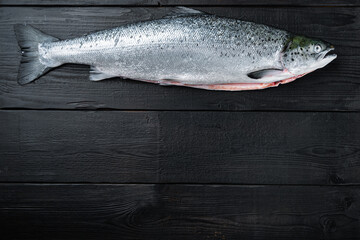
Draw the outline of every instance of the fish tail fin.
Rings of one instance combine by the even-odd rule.
[[[50,67],[42,63],[40,59],[38,47],[40,43],[58,41],[59,39],[45,34],[38,30],[28,25],[16,24],[18,25],[14,25],[14,29],[17,40],[22,52],[22,57],[20,65],[17,79],[19,84],[22,85],[29,83],[35,80],[45,73],[50,70]]]

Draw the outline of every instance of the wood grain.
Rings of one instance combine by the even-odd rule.
[[[0,115],[0,182],[85,182],[102,183],[203,183],[246,184],[308,184],[315,185],[360,184],[360,113],[333,113],[279,112],[226,112],[150,111],[129,112],[112,111],[3,111]]]
[[[1,236],[5,239],[130,239],[256,239],[272,240],[287,239],[328,239],[351,240],[358,239],[360,232],[360,187],[323,187],[309,186],[305,187],[269,186],[170,185],[71,185],[1,184],[0,209]]]
[[[13,31],[13,25],[18,23],[31,24],[47,33],[64,39],[137,21],[159,18],[169,12],[170,8],[157,6],[175,6],[181,3],[171,0],[81,0],[77,1],[61,0],[0,0],[0,239],[29,240],[133,239],[160,240],[178,239],[211,240],[241,239],[262,240],[305,240],[360,240],[360,7],[360,0],[270,0],[208,0],[184,0],[181,4],[211,13],[265,24],[329,41],[335,45],[338,58],[330,65],[290,84],[261,91],[239,92],[215,92],[179,87],[165,87],[117,78],[95,83],[88,80],[89,67],[78,65],[64,65],[31,84],[21,88],[15,81],[20,59],[20,55]]]
[[[184,0],[180,1],[172,0],[104,0],[100,1],[92,0],[79,0],[75,1],[69,0],[19,0],[16,1],[10,0],[1,0],[0,4],[7,6],[28,5],[52,6],[56,5],[60,6],[64,5],[69,6],[117,6],[174,6],[178,5],[187,6],[204,6],[208,5],[215,6],[254,6],[258,5],[277,6],[359,6],[360,4],[359,0],[286,0],[234,0]]]
[[[31,24],[49,34],[62,38],[71,38],[90,32],[113,27],[131,22],[162,17],[170,9],[164,8],[83,7],[79,8],[65,7],[50,8],[46,7],[2,7],[0,11],[0,77],[0,109],[7,109],[109,109],[152,110],[284,110],[319,111],[359,111],[360,107],[360,56],[359,31],[360,27],[359,8],[338,7],[334,8],[314,7],[305,7],[301,8],[287,7],[274,8],[268,7],[246,7],[216,8],[202,7],[197,9],[220,15],[268,24],[294,32],[324,39],[334,44],[337,48],[338,58],[327,67],[302,78],[293,83],[270,89],[259,91],[237,92],[217,92],[177,87],[166,87],[128,80],[114,79],[95,83],[88,80],[88,66],[66,65],[56,69],[32,84],[20,87],[16,82],[16,76],[20,59],[19,51],[12,28],[15,23]]]

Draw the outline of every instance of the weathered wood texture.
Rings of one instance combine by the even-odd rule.
[[[293,239],[325,239],[352,240],[359,239],[360,229],[360,200],[359,187],[323,187],[309,186],[305,187],[271,186],[228,186],[206,185],[67,185],[1,184],[0,209],[1,236],[5,239],[87,239],[195,239],[262,239],[266,240]]]
[[[360,113],[354,113],[248,112],[172,112],[162,111],[158,112],[84,111],[2,111],[0,118],[0,182],[69,182],[158,183],[207,183],[274,184],[360,184]]]
[[[0,0],[0,4],[5,6],[28,5],[39,5],[52,6],[56,5],[89,6],[134,6],[175,6],[179,5],[186,6],[204,6],[208,5],[215,6],[250,6],[262,5],[273,6],[360,6],[360,0],[270,0],[220,0],[184,0],[180,1],[172,0],[104,0],[100,1],[96,0],[44,0]]]
[[[13,25],[17,23],[31,24],[49,34],[62,38],[71,38],[90,32],[113,27],[131,22],[161,17],[167,12],[168,8],[149,8],[83,7],[79,8],[63,7],[52,8],[46,7],[2,7],[0,11],[0,87],[0,108],[34,108],[39,109],[50,108],[73,109],[83,108],[88,109],[108,108],[117,109],[176,110],[282,110],[359,111],[360,107],[360,41],[360,25],[359,8],[338,7],[334,8],[314,7],[304,7],[300,8],[288,7],[274,8],[266,7],[197,8],[201,10],[220,15],[268,24],[294,32],[324,39],[334,44],[337,48],[338,58],[328,66],[298,80],[293,83],[261,91],[235,92],[217,92],[177,87],[167,87],[127,80],[116,79],[99,82],[89,82],[88,77],[89,67],[77,65],[66,65],[54,70],[34,83],[24,86],[19,86],[16,81],[16,76],[20,59],[20,55],[13,31]]]
[[[0,151],[0,239],[47,239],[144,239],[148,240],[175,239],[258,239],[270,240],[291,239],[323,239],[360,240],[360,65],[360,1],[320,0],[270,0],[225,0],[221,1],[185,0],[181,4],[220,15],[266,24],[326,40],[335,45],[338,58],[330,65],[290,84],[262,91],[240,92],[215,92],[177,87],[165,87],[128,80],[114,79],[95,83],[88,80],[88,66],[66,65],[56,69],[32,84],[20,86],[15,82],[20,56],[12,27],[17,23],[31,24],[47,33],[64,39],[137,21],[159,18],[170,10],[165,7],[153,7],[179,5],[175,0],[106,0],[102,1],[88,0],[48,0],[20,1],[0,0]],[[116,6],[153,6],[148,8],[125,8]]]

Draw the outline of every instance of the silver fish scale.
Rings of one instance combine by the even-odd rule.
[[[75,63],[91,65],[99,71],[111,76],[120,76],[140,80],[173,80],[188,84],[252,83],[260,81],[247,77],[248,73],[262,69],[273,68],[281,68],[280,54],[291,35],[285,31],[259,24],[209,15],[193,15],[195,16],[173,17],[131,24],[113,29],[90,34],[79,38],[55,42],[40,44],[39,49],[41,56],[41,61],[50,66],[55,66],[64,63]]]

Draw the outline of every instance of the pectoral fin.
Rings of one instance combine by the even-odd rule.
[[[253,79],[260,79],[265,78],[274,77],[283,73],[283,69],[262,69],[264,70],[255,71],[247,74],[248,76],[249,77]]]

